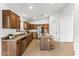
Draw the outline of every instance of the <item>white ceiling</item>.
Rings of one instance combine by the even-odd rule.
[[[53,3],[55,4],[51,3],[53,4],[49,3],[6,3],[6,5],[18,13],[19,15],[29,17],[37,17],[44,16],[44,15],[48,16],[52,15],[60,10],[66,5],[68,4],[64,3]],[[29,6],[32,6],[32,9],[29,9]]]

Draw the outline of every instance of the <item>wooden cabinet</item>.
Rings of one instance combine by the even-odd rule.
[[[15,41],[6,40],[2,40],[2,55],[5,56],[10,56],[14,55],[15,57],[16,53],[16,48]]]
[[[48,29],[49,25],[47,24],[45,24],[43,25],[45,29]]]
[[[17,29],[17,28],[19,29],[20,28],[19,21],[20,21],[20,18],[15,13],[10,10],[2,10],[2,26],[3,28]],[[19,26],[19,27],[18,27]]]
[[[9,28],[17,28],[17,18],[16,14],[14,14],[11,10],[9,13],[9,17],[8,15],[9,19],[9,21],[8,19],[9,23],[8,21],[9,25],[7,25],[11,27]]]
[[[44,32],[50,33],[49,32],[49,24],[31,24],[25,21],[23,27],[24,25],[24,29],[28,30],[33,29],[34,30],[38,28],[38,26],[42,26],[44,28]]]
[[[20,29],[20,16],[17,16],[17,29]]]
[[[31,24],[29,22],[25,21],[24,20],[23,26],[25,30],[27,30],[31,29]]]
[[[22,52],[24,52],[26,48],[27,42],[26,41],[26,37],[25,37],[21,39],[22,47]]]
[[[28,45],[32,40],[33,38],[33,34],[32,34],[28,36],[28,42],[27,40]]]
[[[29,45],[32,40],[33,34],[31,32],[27,37],[26,33],[24,36],[17,37],[13,39],[4,39],[6,38],[2,39],[2,55],[5,56],[18,56],[22,55],[22,54],[26,49],[28,45]]]
[[[37,39],[38,37],[38,36],[37,32],[33,32],[33,39]]]
[[[9,28],[9,25],[8,27],[9,23],[9,10],[5,11],[4,9],[2,12],[2,27],[5,28]]]
[[[49,24],[43,24],[44,30],[44,32],[49,33]]]
[[[6,55],[8,55],[7,52],[8,54],[8,49],[5,48],[9,48],[8,43],[9,42],[3,41],[2,42],[2,55],[8,56]]]
[[[17,40],[16,45],[16,54],[17,56],[22,54],[22,50],[21,46],[22,48],[21,40]]]
[[[25,20],[23,23],[23,27],[26,31],[27,27],[27,22]]]
[[[46,29],[50,28],[49,27],[49,24],[31,24],[31,29],[37,29],[38,26],[41,26],[45,28]]]
[[[37,24],[31,24],[31,29],[37,29]]]
[[[49,24],[31,24],[31,29],[37,29],[38,26],[42,26],[44,28],[44,32],[49,33]]]

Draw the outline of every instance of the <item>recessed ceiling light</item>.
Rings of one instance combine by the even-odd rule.
[[[34,7],[30,6],[29,5],[29,9],[32,9]]]
[[[55,3],[51,3],[51,5],[55,5]]]

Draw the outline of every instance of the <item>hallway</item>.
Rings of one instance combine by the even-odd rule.
[[[25,52],[24,52],[22,56],[73,56],[74,55],[73,48],[73,43],[60,43],[59,45],[59,42],[55,42],[55,49],[53,49],[49,51],[41,51],[40,48],[40,44],[39,46],[40,41],[36,39],[34,39],[27,48]]]

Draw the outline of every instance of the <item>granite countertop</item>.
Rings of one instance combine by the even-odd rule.
[[[30,35],[31,33],[28,34],[18,35],[13,38],[9,39],[11,38],[6,37],[2,37],[2,40],[9,41],[16,41],[21,39]]]

